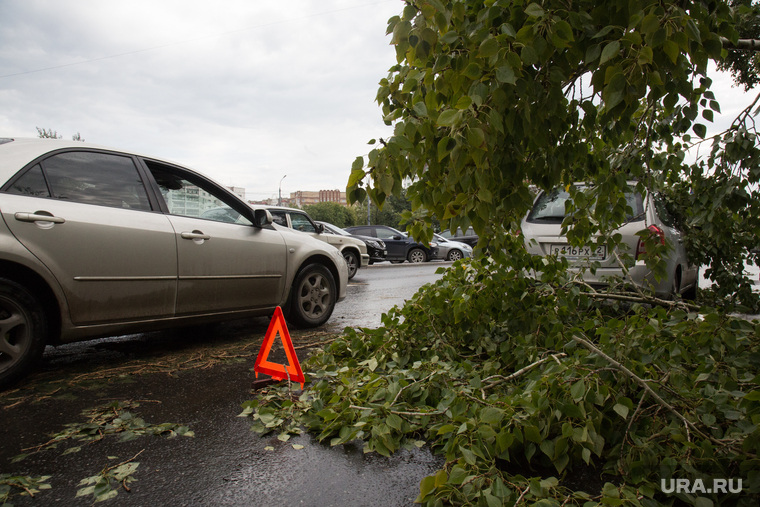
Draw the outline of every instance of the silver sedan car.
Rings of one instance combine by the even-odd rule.
[[[347,270],[345,260],[338,250],[306,235],[273,227],[271,214],[265,210],[255,211],[226,188],[185,167],[153,157],[78,142],[46,139],[4,139],[0,139],[0,374],[0,385],[7,384],[23,375],[41,355],[46,344],[56,344],[96,337],[251,316],[269,316],[280,305],[291,322],[307,327],[323,325],[346,294]]]
[[[434,234],[435,241],[438,245],[438,258],[450,261],[457,261],[464,258],[468,258],[472,257],[473,249],[469,244],[457,241],[449,240],[439,234]]]
[[[642,195],[632,191],[625,194],[629,210],[628,221],[616,231],[622,235],[625,253],[633,257],[634,263],[629,269],[627,277],[615,256],[606,246],[593,244],[572,247],[561,233],[562,223],[565,217],[565,204],[570,194],[564,189],[557,189],[551,192],[542,192],[536,197],[532,209],[522,221],[521,228],[528,252],[543,256],[555,255],[569,260],[570,270],[579,272],[585,282],[592,286],[605,286],[614,280],[621,280],[651,291],[659,297],[669,298],[678,293],[689,300],[695,298],[698,281],[698,268],[690,263],[686,254],[681,233],[674,225],[672,217],[653,194]],[[644,245],[637,233],[646,229],[664,244],[668,243],[672,247],[667,258],[667,276],[658,280],[648,268],[641,257],[644,252]],[[594,273],[587,268],[593,263],[599,263]],[[622,251],[617,253],[620,258]]]

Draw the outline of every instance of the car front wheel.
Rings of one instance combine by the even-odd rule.
[[[320,264],[310,264],[300,271],[291,290],[291,296],[289,317],[297,324],[303,327],[316,327],[325,323],[333,312],[337,298],[337,289],[333,276],[327,268]]]
[[[348,278],[351,279],[355,276],[359,268],[359,260],[356,254],[352,252],[348,251],[344,251],[343,256],[345,260],[348,267]]]
[[[457,261],[462,259],[463,255],[461,251],[454,249],[448,253],[447,260],[450,261]]]
[[[426,261],[427,257],[425,253],[422,249],[418,248],[413,248],[408,254],[408,260],[412,263],[421,263]]]
[[[0,278],[0,388],[9,385],[28,372],[39,359],[44,351],[46,339],[47,327],[45,315],[41,305],[35,296],[24,287],[11,280]]]

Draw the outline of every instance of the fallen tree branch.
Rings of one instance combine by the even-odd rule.
[[[726,442],[717,439],[701,431],[698,427],[666,401],[648,385],[647,381],[638,376],[616,360],[606,354],[594,345],[587,339],[574,334],[571,338],[576,342],[592,352],[598,355],[607,361],[614,367],[626,375],[640,386],[651,396],[656,400],[658,404],[665,408],[684,423],[688,429],[690,428],[701,437],[708,440],[721,447],[726,446],[733,447],[735,451],[752,456],[748,453],[745,453],[742,449],[731,446]]]
[[[517,371],[507,376],[495,375],[483,379],[484,382],[493,379],[499,379],[484,386],[483,389],[489,389],[518,377],[523,374],[539,365],[552,359],[557,360],[561,357],[565,357],[566,353],[559,353],[550,355],[532,363]]]

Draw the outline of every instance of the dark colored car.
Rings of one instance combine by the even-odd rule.
[[[345,230],[330,223],[321,221],[317,221],[317,223],[322,225],[327,232],[338,235],[352,237],[363,241],[366,245],[369,258],[369,264],[386,261],[387,252],[385,243],[381,240],[377,238],[361,235],[353,234]]]
[[[354,226],[344,229],[349,233],[366,236],[379,239],[383,241],[387,248],[387,260],[396,263],[407,261],[414,263],[426,262],[432,259],[436,259],[438,255],[438,244],[432,242],[427,245],[419,243],[410,238],[405,234],[391,227],[383,225],[368,225],[366,226]]]
[[[479,240],[479,236],[475,233],[472,227],[469,227],[464,233],[461,228],[457,229],[453,234],[450,230],[441,231],[440,235],[447,239],[451,241],[456,241],[468,244],[469,245],[474,248],[477,244]]]

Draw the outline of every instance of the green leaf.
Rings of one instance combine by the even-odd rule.
[[[510,84],[514,85],[516,82],[516,75],[513,69],[510,65],[504,65],[497,67],[495,75],[498,82]]]
[[[586,390],[585,383],[581,380],[576,381],[571,387],[570,392],[572,397],[575,402],[580,401],[584,397]]]
[[[605,46],[601,53],[599,64],[600,65],[605,63],[619,54],[620,48],[620,41],[612,41]]]
[[[484,41],[480,44],[479,49],[478,55],[481,57],[487,58],[497,54],[500,48],[499,42],[493,37],[489,37]]]
[[[482,74],[482,70],[479,64],[473,62],[468,65],[462,74],[470,79],[475,80],[480,78]]]
[[[464,95],[465,96],[460,97],[455,106],[455,109],[462,110],[469,108],[472,104],[473,103],[472,99],[468,96]]]
[[[706,137],[707,131],[707,130],[704,124],[695,123],[692,128],[696,135],[703,139]]]
[[[524,12],[531,17],[543,17],[545,14],[545,12],[541,6],[535,3],[531,3],[526,7]]]
[[[449,109],[439,114],[437,121],[437,125],[442,126],[448,127],[452,126],[458,122],[461,113],[454,109]]]
[[[478,460],[476,456],[473,452],[468,449],[466,449],[460,445],[459,450],[466,463],[472,466],[476,465]]]
[[[630,409],[626,406],[618,403],[614,405],[613,410],[624,419],[626,419],[628,415]]]
[[[677,63],[676,62],[680,53],[680,49],[677,43],[671,40],[666,40],[663,44],[663,50],[673,63]]]

